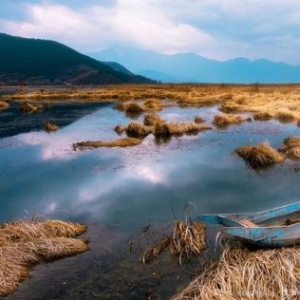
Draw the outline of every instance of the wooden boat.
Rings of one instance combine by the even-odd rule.
[[[220,231],[231,237],[234,237],[260,247],[281,247],[292,246],[300,243],[300,202],[295,203],[283,206],[277,208],[256,213],[228,214],[207,214],[198,216],[198,220],[211,224],[219,224],[229,227]]]

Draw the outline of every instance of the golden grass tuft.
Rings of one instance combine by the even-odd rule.
[[[274,115],[272,113],[266,112],[257,112],[253,114],[253,116],[254,120],[261,121],[267,121],[272,119],[273,117],[274,119]]]
[[[48,132],[50,132],[57,131],[59,127],[53,122],[49,121],[45,123],[44,126],[45,130]]]
[[[283,151],[287,157],[291,159],[298,160],[300,159],[300,146],[294,146],[292,147],[288,147],[284,149],[283,150]]]
[[[42,239],[29,243],[27,243],[27,247],[32,251],[36,253],[39,257],[46,261],[49,261],[60,258],[70,256],[87,251],[88,247],[85,241],[79,239],[63,237],[55,237],[57,238]]]
[[[79,149],[79,150],[95,148],[106,147],[126,147],[135,146],[141,143],[142,143],[142,139],[130,137],[124,137],[126,138],[122,138],[110,141],[87,141],[75,143],[73,145],[73,149],[75,150]]]
[[[203,224],[199,222],[190,222],[176,221],[175,226],[173,232],[173,238],[171,246],[171,253],[179,256],[179,263],[182,264],[182,257],[190,258],[192,255],[199,254],[204,250],[206,245],[206,241],[205,228]]]
[[[148,126],[144,126],[138,122],[134,121],[130,123],[129,123],[126,128],[125,131],[128,137],[133,137],[135,138],[144,137],[152,133],[152,127]]]
[[[0,258],[0,296],[3,297],[8,295],[14,292],[18,287],[19,283],[26,279],[29,275],[27,268],[21,265],[10,263],[12,262]]]
[[[28,113],[36,112],[40,110],[42,108],[38,105],[35,105],[31,103],[26,102],[22,102],[20,106],[20,110],[23,112]]]
[[[228,113],[239,112],[241,110],[240,105],[232,101],[227,101],[229,102],[222,103],[220,107],[220,111],[222,111],[224,113]]]
[[[284,140],[285,147],[282,149],[279,150],[284,153],[288,158],[297,160],[300,159],[300,136],[292,136],[294,137],[289,137],[285,139]]]
[[[167,123],[168,128],[171,135],[184,135],[182,134],[191,135],[196,134],[202,131],[210,130],[212,128],[211,127],[200,124],[199,124],[192,122],[185,122],[187,123],[181,122],[169,122],[171,123]]]
[[[142,259],[144,264],[146,264],[151,263],[154,259],[158,257],[169,247],[172,242],[172,239],[169,237],[164,237],[162,240],[153,246],[150,247],[146,249],[143,255],[143,257]]]
[[[163,106],[160,100],[158,99],[147,99],[144,103],[144,107],[148,110],[152,110],[156,111],[161,110]]]
[[[269,250],[262,250],[252,251],[244,249],[238,249],[226,248],[223,253],[219,261],[213,264],[197,277],[182,291],[173,297],[172,300],[186,299],[203,300],[222,300],[226,299],[245,300],[293,299],[298,299],[300,292],[300,250],[298,246],[293,248],[285,248]]]
[[[266,143],[263,143],[256,146],[252,146],[248,145],[235,149],[236,154],[237,154],[242,158],[243,158],[248,165],[254,169],[261,169],[273,166],[278,163],[280,163],[284,161],[286,157],[285,156],[285,155],[279,152]]]
[[[284,139],[284,143],[287,147],[300,146],[300,136],[292,136],[294,137],[289,137]]]
[[[165,121],[159,116],[153,113],[149,113],[144,116],[144,125],[147,126],[155,126],[156,123],[161,123]]]
[[[213,123],[216,127],[220,128],[224,128],[230,125],[235,124],[239,124],[243,122],[244,122],[249,120],[240,115],[230,114],[219,114],[214,117]]]
[[[0,101],[0,110],[4,110],[8,108],[9,107],[9,103],[8,103],[4,101]]]
[[[22,221],[11,223],[2,224],[0,231],[0,297],[8,295],[16,290],[20,282],[29,276],[29,268],[43,260],[51,260],[76,254],[89,250],[86,241],[73,238],[86,231],[87,227],[83,224],[66,222],[58,220],[49,220],[42,222],[28,222]]]
[[[127,113],[140,113],[144,111],[145,109],[144,107],[139,104],[135,102],[126,102],[122,103],[118,103],[115,108],[121,111],[123,111]]]
[[[146,264],[151,262],[167,249],[169,249],[171,254],[179,257],[179,264],[182,265],[182,258],[190,259],[194,255],[198,255],[205,249],[206,245],[206,239],[205,228],[203,224],[199,222],[180,221],[176,221],[175,224],[172,237],[166,236],[159,242],[157,244],[146,249],[143,256],[143,262]]]
[[[200,124],[206,122],[205,119],[201,118],[203,117],[197,116],[194,118],[194,122],[198,124]]]
[[[114,129],[115,132],[120,135],[125,131],[125,128],[121,125],[119,124],[115,126]]]
[[[276,117],[279,121],[283,123],[287,123],[292,122],[296,120],[296,117],[294,113],[290,111],[285,110],[281,110],[277,112]]]

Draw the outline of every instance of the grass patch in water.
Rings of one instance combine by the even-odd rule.
[[[95,148],[104,147],[126,147],[135,146],[141,143],[142,143],[142,139],[135,138],[129,137],[125,137],[127,138],[122,138],[110,141],[87,141],[75,143],[73,145],[73,149],[75,150],[79,149],[79,150]]]
[[[230,114],[223,114],[223,113],[215,116],[213,122],[214,125],[219,128],[225,128],[233,124],[239,124],[248,121],[250,121],[251,120],[240,115]]]
[[[47,261],[80,253],[89,250],[86,241],[74,238],[86,231],[87,227],[82,224],[65,222],[57,220],[50,220],[42,222],[30,222],[22,221],[11,223],[2,224],[0,231],[0,296],[5,296],[15,291],[20,283],[29,276],[29,269],[34,265],[42,261]]]
[[[248,165],[254,169],[262,169],[273,166],[278,163],[280,163],[284,161],[286,157],[285,156],[285,155],[279,152],[268,144],[267,143],[263,143],[255,146],[248,145],[235,149],[236,154],[238,154]]]
[[[26,102],[22,102],[20,106],[20,110],[25,113],[29,113],[38,112],[41,108],[41,106],[39,105],[34,104]]]
[[[59,127],[58,126],[58,125],[51,121],[47,121],[46,123],[45,121],[44,128],[47,132],[52,132],[57,131]]]
[[[143,260],[144,263],[150,263],[156,258],[163,252],[169,248],[171,254],[179,257],[179,264],[182,265],[182,259],[189,259],[193,256],[202,253],[206,246],[206,239],[205,228],[203,224],[199,222],[192,222],[187,220],[185,221],[176,221],[173,231],[172,237],[168,236],[164,237],[160,242],[154,245],[149,247],[144,251]]]
[[[0,110],[4,110],[8,108],[9,107],[9,103],[8,103],[4,101],[0,101]]]

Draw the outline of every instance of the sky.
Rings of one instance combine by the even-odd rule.
[[[56,40],[84,53],[96,52],[106,48],[115,47],[131,47],[150,50],[166,54],[188,52],[193,52],[206,57],[219,60],[226,60],[238,57],[245,57],[251,60],[262,58],[294,64],[300,64],[300,0],[294,0],[277,1],[271,0],[0,0],[0,32],[18,36]]]

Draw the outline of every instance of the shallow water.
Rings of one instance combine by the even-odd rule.
[[[148,136],[141,145],[129,148],[97,149],[73,152],[71,144],[83,140],[105,140],[114,139],[118,137],[112,130],[116,124],[127,124],[130,120],[110,105],[104,105],[93,113],[85,116],[53,133],[34,131],[0,139],[0,221],[7,221],[28,216],[34,213],[48,217],[87,222],[92,226],[87,235],[92,240],[92,250],[88,253],[47,265],[40,266],[34,271],[32,279],[27,280],[17,292],[9,299],[20,299],[25,295],[31,299],[122,299],[120,295],[126,295],[125,299],[144,299],[148,283],[157,293],[153,299],[164,299],[167,295],[162,296],[163,289],[155,288],[158,283],[150,280],[151,272],[144,278],[132,275],[134,284],[126,289],[123,276],[135,264],[135,270],[144,271],[140,261],[136,264],[140,253],[137,251],[135,256],[128,256],[128,240],[131,234],[136,235],[145,225],[156,223],[164,224],[183,216],[185,205],[190,203],[190,211],[193,217],[200,213],[237,212],[256,211],[294,202],[299,200],[299,163],[290,161],[263,172],[258,173],[250,169],[232,152],[236,147],[268,141],[275,147],[280,147],[285,137],[298,134],[299,130],[295,124],[282,124],[276,121],[260,122],[251,122],[221,130],[215,129],[197,135],[173,138],[167,143],[157,143],[153,136]],[[210,122],[217,111],[217,107],[182,109],[173,106],[158,113],[164,118],[171,121],[190,121],[199,114]],[[171,271],[166,267],[161,273],[160,282],[171,285],[168,296],[175,291],[176,281],[173,277],[181,270]],[[87,291],[89,288],[94,292],[75,298],[73,288],[64,283],[69,280]],[[95,267],[95,255],[104,255],[108,255],[103,260],[107,266],[105,270]],[[113,280],[123,281],[117,294],[113,295]],[[37,293],[34,287],[37,283],[45,288],[43,295]],[[105,286],[95,290],[98,281],[105,281]],[[48,285],[50,278],[55,277],[60,272],[59,279]],[[51,275],[44,275],[43,268],[48,270]],[[60,117],[64,117],[62,110]]]

